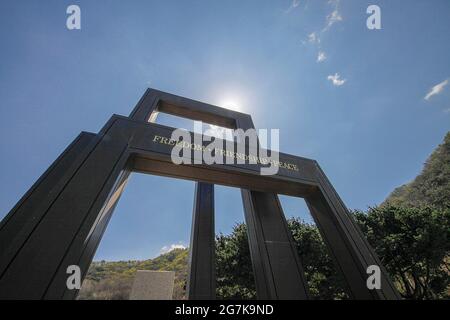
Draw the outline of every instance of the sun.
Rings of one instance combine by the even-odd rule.
[[[225,100],[221,105],[225,108],[230,109],[236,111],[240,111],[241,109],[242,108],[238,105],[240,104],[235,101],[237,100]]]
[[[242,112],[243,112],[243,106],[242,101],[240,98],[236,97],[227,97],[220,100],[219,101],[218,105],[221,107],[235,111]]]

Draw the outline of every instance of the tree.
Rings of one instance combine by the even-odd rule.
[[[353,212],[356,220],[393,280],[403,297],[407,299],[433,299],[449,297],[450,271],[449,265],[450,233],[450,209],[444,210],[429,207],[413,208],[387,205],[369,209],[367,213],[360,211]],[[176,274],[174,299],[185,299],[185,286],[187,274],[187,249],[177,249],[153,259],[142,261],[95,262],[91,266],[79,296],[80,299],[127,299],[136,270],[174,270]],[[297,219],[288,219],[288,225],[303,265],[311,297],[315,299],[347,299],[344,280],[337,271],[316,226]],[[223,299],[256,299],[256,293],[245,224],[240,223],[235,225],[232,232],[228,235],[219,234],[216,238],[216,255],[217,297]]]
[[[395,189],[389,196],[384,203],[399,206],[415,207],[432,206],[436,208],[444,210],[450,208],[450,132],[448,132],[444,138],[444,142],[435,149],[427,160],[421,173],[411,182]]]
[[[225,299],[252,299],[256,298],[256,293],[248,243],[247,233],[245,224],[239,223],[234,228],[230,235],[219,234],[216,239],[217,298]],[[305,274],[308,285],[312,299],[339,299],[346,298],[347,294],[345,293],[343,280],[337,272],[318,231],[314,225],[308,224],[300,220],[294,218],[287,221],[298,250],[300,257],[305,269]]]
[[[234,226],[231,234],[227,235],[219,234],[216,238],[216,269],[217,287],[216,294],[219,299],[256,299],[256,291],[248,244],[246,228],[245,224],[239,223]]]
[[[296,244],[300,259],[304,268],[305,276],[308,283],[309,291],[311,298],[316,299],[344,299],[349,297],[346,291],[346,285],[342,276],[337,270],[331,258],[328,253],[328,249],[323,241],[318,229],[315,225],[306,223],[296,218],[288,219],[288,225],[292,235],[293,239]]]
[[[373,247],[404,298],[409,299],[433,299],[449,297],[448,292],[448,287],[450,283],[449,269],[450,231],[450,209],[440,210],[429,207],[417,208],[410,208],[399,206],[386,205],[369,209],[367,214],[360,211],[354,212],[356,219],[370,243]]]

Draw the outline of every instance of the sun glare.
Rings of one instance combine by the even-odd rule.
[[[243,112],[243,109],[241,99],[240,99],[236,97],[229,97],[221,100],[220,101],[218,105],[221,107],[232,110],[240,112]]]
[[[236,111],[240,111],[241,109],[238,103],[233,100],[227,100],[229,101],[224,101],[222,104],[223,107],[229,109]]]

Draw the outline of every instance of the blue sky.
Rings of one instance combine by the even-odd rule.
[[[317,159],[348,207],[363,209],[381,202],[396,187],[413,179],[420,171],[428,155],[439,144],[450,127],[450,86],[446,80],[450,78],[450,2],[446,0],[399,1],[363,0],[321,1],[317,0],[237,1],[55,1],[0,1],[0,166],[0,219],[4,216],[34,182],[80,131],[97,132],[113,113],[127,115],[148,87],[227,107],[233,107],[252,115],[257,128],[279,128],[281,151]],[[164,248],[188,244],[194,187],[192,182],[136,174],[132,176],[96,255],[96,259],[132,259],[154,257]],[[235,222],[243,220],[239,190],[219,186],[216,190],[216,232],[229,232]],[[309,219],[301,199],[281,197],[286,215]],[[366,29],[366,9],[371,4],[380,5],[382,15],[382,30]],[[66,27],[66,7],[75,3],[81,7],[81,30],[69,31]]]

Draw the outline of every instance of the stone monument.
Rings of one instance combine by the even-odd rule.
[[[130,295],[129,300],[172,300],[174,286],[175,272],[173,271],[158,271],[142,270],[138,270],[136,274]]]
[[[319,165],[315,160],[283,153],[279,154],[279,162],[290,165],[280,166],[277,174],[270,176],[260,175],[263,164],[228,164],[223,158],[222,164],[175,164],[171,158],[173,144],[170,137],[176,129],[155,123],[158,113],[165,113],[231,129],[246,130],[256,128],[250,115],[152,89],[148,89],[129,116],[113,115],[98,133],[82,132],[55,161],[22,198],[0,224],[0,299],[75,299],[79,290],[67,287],[68,271],[74,266],[79,267],[81,280],[85,277],[101,238],[132,172],[161,175],[196,181],[194,199],[187,285],[188,299],[215,299],[214,183],[240,188],[248,237],[249,246],[258,299],[309,299],[309,294],[301,260],[287,225],[278,194],[300,197],[305,200],[338,269],[344,277],[351,299],[399,299],[397,291],[374,251],[368,243],[345,205]],[[375,264],[381,268],[381,289],[369,289],[366,284],[368,277],[367,269]],[[233,141],[235,151],[242,144],[248,143]],[[149,219],[159,219],[156,211]],[[317,123],[317,130],[325,130]],[[195,133],[189,132],[190,137],[194,139]]]

